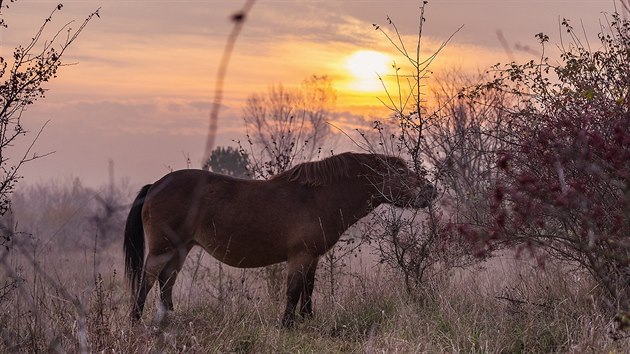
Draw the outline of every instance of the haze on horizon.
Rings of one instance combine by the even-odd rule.
[[[179,2],[110,0],[106,1],[67,1],[50,28],[59,28],[73,19],[76,25],[91,12],[100,7],[100,17],[91,22],[67,54],[64,62],[77,64],[63,67],[48,87],[47,97],[35,103],[24,115],[24,121],[30,131],[37,131],[45,121],[51,120],[34,149],[40,153],[55,151],[54,155],[26,164],[21,171],[27,184],[76,176],[89,185],[96,186],[108,181],[108,161],[114,161],[116,177],[128,177],[134,186],[152,182],[172,169],[187,168],[186,157],[198,168],[203,153],[216,70],[230,27],[229,17],[241,7],[242,1],[185,1]],[[376,98],[384,96],[375,74],[387,75],[390,59],[399,62],[394,49],[384,37],[372,27],[373,22],[387,28],[386,16],[390,16],[410,44],[416,37],[420,1],[403,0],[397,1],[275,1],[257,0],[237,42],[227,76],[223,103],[215,145],[234,145],[233,140],[244,140],[241,108],[249,95],[265,91],[271,85],[297,86],[310,75],[327,75],[332,79],[337,93],[336,117],[349,127],[388,114]],[[469,73],[483,72],[489,65],[510,60],[497,35],[498,30],[512,47],[532,49],[512,52],[516,60],[530,59],[538,48],[534,35],[542,31],[549,34],[551,46],[559,43],[558,23],[561,18],[571,19],[575,24],[583,23],[586,33],[595,37],[604,12],[614,12],[615,0],[585,1],[529,1],[435,0],[428,3],[423,38],[424,53],[431,53],[459,27],[464,25],[430,68],[435,73],[456,69]],[[14,47],[27,42],[58,2],[18,0],[1,14],[10,27],[0,30],[0,55],[9,58]],[[33,134],[22,141],[28,143]]]

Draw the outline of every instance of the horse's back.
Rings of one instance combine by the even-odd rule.
[[[287,256],[287,239],[290,233],[288,216],[290,203],[279,201],[282,194],[286,192],[275,188],[267,182],[240,179],[200,170],[180,170],[168,174],[156,182],[149,190],[143,210],[143,220],[153,234],[164,241],[158,240],[159,246],[166,247],[200,245],[216,258],[230,265],[242,267],[256,267],[284,261]]]
[[[172,196],[176,194],[188,196],[193,196],[201,194],[206,191],[209,187],[229,187],[231,185],[242,183],[247,181],[203,170],[193,169],[186,169],[172,172],[164,176],[153,184],[149,192],[149,199],[154,198],[158,195],[162,197]]]

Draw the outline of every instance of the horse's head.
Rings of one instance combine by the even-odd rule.
[[[371,184],[377,189],[377,193],[373,196],[378,203],[385,203],[392,204],[399,207],[424,208],[429,206],[432,201],[437,197],[437,191],[435,186],[422,176],[410,169],[402,159],[394,157],[378,155],[374,155],[375,159],[373,163],[368,167],[372,172],[369,178]]]

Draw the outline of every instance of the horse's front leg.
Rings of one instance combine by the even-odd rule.
[[[308,292],[308,283],[309,273],[311,273],[314,281],[315,270],[316,269],[318,258],[307,254],[301,254],[297,256],[289,258],[288,263],[287,288],[286,290],[287,298],[287,302],[282,321],[283,327],[292,327],[295,322],[295,311],[301,295],[308,297],[308,307],[310,307],[310,296],[306,295],[312,293],[312,283],[310,286],[310,292]],[[303,306],[307,304],[304,302]]]
[[[305,282],[301,296],[300,303],[300,315],[303,317],[313,317],[313,311],[312,294],[314,289],[314,285],[318,258],[313,261],[306,273]]]

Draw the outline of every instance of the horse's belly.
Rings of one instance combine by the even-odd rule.
[[[228,265],[241,268],[253,268],[267,266],[273,264],[282,262],[287,260],[286,251],[279,245],[270,245],[266,242],[262,242],[245,237],[233,236],[232,237],[217,235],[209,235],[208,234],[196,238],[197,243],[216,259]]]

